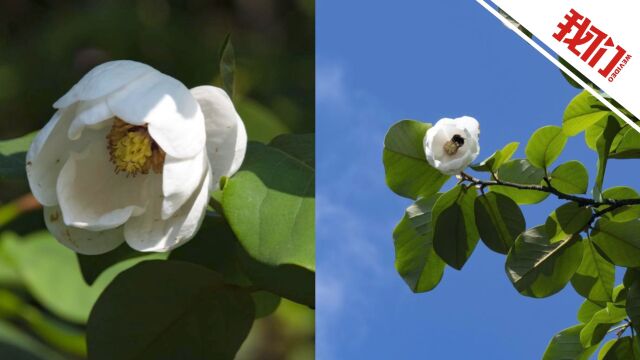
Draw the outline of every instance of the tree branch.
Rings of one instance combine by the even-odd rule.
[[[640,205],[640,198],[636,199],[604,199],[601,201],[597,201],[593,199],[564,193],[551,186],[550,182],[546,182],[547,185],[542,185],[520,184],[499,180],[494,175],[494,180],[482,180],[462,172],[461,175],[462,181],[468,181],[472,185],[479,186],[481,191],[486,187],[495,186],[503,186],[510,187],[522,190],[530,190],[544,192],[552,194],[561,199],[575,202],[582,206],[600,207],[601,206],[609,206],[608,208],[598,211],[594,215],[600,216],[623,206],[636,205]]]

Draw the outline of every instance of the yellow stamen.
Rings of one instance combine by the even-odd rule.
[[[147,174],[151,168],[156,173],[161,173],[164,161],[165,155],[164,151],[158,146],[148,133],[146,126],[135,126],[116,118],[110,132],[107,136],[111,161],[115,166],[115,173],[126,171],[128,175]]]

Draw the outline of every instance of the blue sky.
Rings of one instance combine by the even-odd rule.
[[[391,232],[410,202],[392,193],[385,185],[381,156],[384,133],[396,121],[407,118],[433,122],[443,117],[474,116],[481,122],[481,159],[513,140],[522,143],[516,156],[524,158],[524,147],[531,133],[539,127],[550,124],[560,125],[565,105],[579,92],[567,84],[555,67],[473,1],[351,1],[323,0],[317,2],[317,263],[317,359],[540,359],[549,340],[557,332],[576,323],[575,314],[582,301],[569,286],[559,294],[547,299],[529,299],[518,294],[504,274],[504,257],[489,251],[481,243],[462,271],[447,269],[443,280],[434,292],[413,295],[395,271]],[[611,162],[604,186],[624,185],[637,186],[638,168],[628,169],[629,160]],[[594,174],[596,158],[579,136],[571,139],[558,163],[578,158]],[[524,207],[528,228],[540,224],[560,202],[547,201],[542,204]]]

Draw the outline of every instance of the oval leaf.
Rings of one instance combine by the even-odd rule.
[[[511,142],[501,149],[495,152],[489,157],[477,165],[472,165],[471,168],[477,171],[495,172],[507,161],[511,158],[519,146],[519,142]]]
[[[585,325],[576,325],[560,332],[553,337],[544,353],[543,360],[587,360],[594,353],[598,346],[584,348],[580,342],[579,333]]]
[[[87,329],[88,350],[90,359],[152,359],[156,358],[189,359],[207,358],[214,359],[232,359],[249,332],[254,319],[254,305],[249,293],[236,287],[226,287],[220,276],[201,266],[183,262],[151,260],[141,263],[122,273],[109,285],[92,310]]]
[[[592,211],[588,208],[579,206],[576,202],[568,202],[555,210],[555,217],[562,231],[566,234],[573,234],[581,232],[589,222],[592,216]]]
[[[597,246],[615,265],[627,267],[640,267],[640,237],[637,236],[640,234],[640,220],[637,219],[632,221],[620,223],[611,221],[603,217],[598,220],[591,234],[591,238]]]
[[[602,257],[596,249],[591,241],[587,239],[582,242],[584,250],[581,264],[572,278],[571,283],[578,294],[594,302],[610,302],[614,286],[615,278],[615,266]]]
[[[624,206],[604,214],[609,220],[617,222],[626,222],[640,218],[640,206]],[[623,186],[609,188],[603,191],[602,197],[606,199],[612,199],[616,200],[627,199],[636,199],[640,197],[636,191],[632,188]],[[608,206],[602,206],[597,209],[599,210],[603,210]]]
[[[554,162],[561,153],[566,143],[567,138],[560,127],[550,125],[540,128],[533,133],[525,149],[525,153],[530,163],[534,166],[545,169]]]
[[[551,242],[544,225],[535,227],[524,232],[518,237],[507,257],[506,266],[507,275],[516,289],[523,295],[537,298],[546,297],[556,293],[563,289],[574,274],[580,264],[583,249],[579,243],[580,237],[576,235],[571,236],[559,241]]]
[[[640,359],[640,348],[637,341],[632,337],[626,336],[621,338],[613,339],[606,343],[602,348],[598,356],[598,360],[635,360]]]
[[[554,169],[550,175],[550,181],[552,186],[561,192],[568,194],[586,194],[588,187],[588,172],[584,165],[580,162],[574,160],[560,165],[555,169]]]
[[[438,199],[433,208],[433,223],[435,224],[434,233],[433,246],[437,255],[449,265],[454,268],[460,270],[464,265],[474,250],[479,238],[475,223],[474,212],[474,206],[477,195],[475,188],[465,189],[460,186],[456,186]]]
[[[431,291],[440,281],[444,273],[445,263],[438,257],[433,248],[432,208],[441,194],[437,194],[428,198],[419,200],[408,208],[402,220],[396,227],[393,233],[395,252],[395,265],[398,272],[409,286],[414,293]]]
[[[421,196],[426,197],[437,193],[449,178],[428,164],[424,151],[423,143],[424,137],[431,124],[421,122],[413,120],[402,120],[392,126],[386,135],[384,140],[383,161],[385,170],[386,182],[389,188],[397,194],[414,200]]]
[[[588,91],[583,91],[570,102],[564,113],[562,131],[569,136],[573,136],[581,132],[610,115],[610,111],[592,95]]]
[[[480,237],[485,244],[492,250],[502,254],[507,254],[518,235],[526,229],[526,225],[524,217],[518,205],[510,198],[499,193],[490,192],[475,199],[475,220]]]
[[[223,193],[223,206],[225,216],[239,241],[251,256],[264,263],[272,265],[291,264],[298,265],[311,270],[315,270],[314,224],[314,206],[315,170],[307,164],[295,157],[277,148],[257,143],[251,143],[240,171],[227,181]]]

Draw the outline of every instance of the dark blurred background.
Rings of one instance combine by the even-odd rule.
[[[144,62],[181,81],[189,88],[206,84],[221,86],[218,61],[220,48],[227,34],[231,34],[236,61],[234,102],[247,127],[250,140],[266,142],[280,133],[314,133],[314,46],[314,0],[240,0],[218,1],[194,0],[99,0],[82,1],[60,0],[0,0],[0,136],[0,140],[14,138],[41,128],[54,113],[52,104],[94,66],[109,60],[128,59]],[[277,313],[257,322],[239,357],[245,359],[307,359],[313,357],[313,311],[284,300]],[[41,213],[29,197],[24,197],[29,191],[26,181],[0,181],[0,241],[12,231],[22,236],[44,227]],[[13,274],[10,297],[15,295],[53,321],[66,323],[64,319],[59,319],[25,289],[19,275]],[[39,343],[56,348],[23,324],[3,312],[0,296],[0,325],[7,320]],[[5,288],[2,277],[2,249],[0,249],[0,295]],[[34,210],[17,217],[15,209]],[[82,331],[82,325],[72,324],[74,330]],[[0,326],[0,341],[4,332]],[[76,353],[72,358],[83,358]]]

